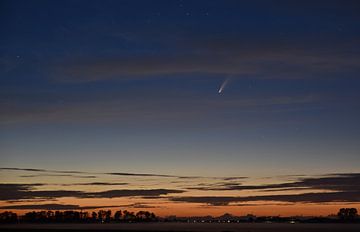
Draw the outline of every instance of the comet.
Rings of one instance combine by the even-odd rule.
[[[226,86],[229,80],[229,78],[225,79],[223,83],[221,85],[218,91],[219,94],[221,94]]]

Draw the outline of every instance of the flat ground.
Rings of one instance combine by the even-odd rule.
[[[57,232],[94,231],[127,231],[138,232],[142,231],[181,232],[265,232],[269,231],[282,232],[321,232],[325,231],[334,232],[345,232],[349,231],[358,232],[360,231],[360,224],[299,224],[275,223],[269,224],[261,223],[242,223],[238,224],[226,223],[222,224],[214,223],[167,223],[137,223],[135,224],[31,224],[9,225],[0,225],[0,231],[4,232],[11,231],[50,231]]]

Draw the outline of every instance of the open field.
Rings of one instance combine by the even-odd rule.
[[[184,223],[148,223],[144,224],[140,223],[134,224],[32,224],[10,225],[0,225],[0,230],[4,232],[11,231],[54,231],[58,232],[65,231],[166,231],[203,232],[263,232],[267,231],[282,232],[303,232],[320,232],[324,231],[337,232],[351,231],[356,232],[360,231],[360,224],[294,224],[276,223],[268,224],[252,223],[228,224],[206,223],[202,224]]]

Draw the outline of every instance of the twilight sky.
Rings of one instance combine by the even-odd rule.
[[[12,1],[0,2],[0,208],[21,210],[39,207],[53,209],[75,208],[91,209],[104,206],[139,208],[149,208],[161,215],[176,214],[181,215],[220,214],[224,212],[271,214],[276,206],[280,214],[313,214],[315,207],[323,215],[335,212],[343,204],[360,205],[360,122],[360,13],[359,1],[174,1],[38,1]]]

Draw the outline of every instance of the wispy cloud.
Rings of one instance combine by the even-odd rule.
[[[40,175],[21,175],[18,177],[27,178],[44,177],[44,176],[51,177],[64,177],[81,178],[86,178],[84,179],[88,178],[92,179],[93,178],[97,178],[97,176],[91,175],[80,175],[64,174],[42,174]]]
[[[169,175],[156,174],[142,173],[131,173],[117,172],[113,172],[111,173],[106,173],[104,174],[119,176],[131,176],[148,177],[177,177],[179,176]]]
[[[184,39],[182,43],[172,45],[175,49],[172,53],[141,54],[118,57],[87,58],[79,57],[64,62],[60,65],[53,66],[50,70],[58,80],[75,81],[88,81],[112,79],[131,79],[152,78],[162,76],[170,77],[174,75],[180,74],[184,77],[189,74],[232,75],[235,79],[240,77],[289,79],[300,78],[317,78],[356,70],[359,71],[359,54],[350,50],[344,43],[339,43],[334,46],[327,44],[310,44],[304,45],[296,41],[284,41],[280,42],[273,40],[262,41],[261,39],[255,42],[253,38],[244,39],[244,36],[231,34],[226,37],[221,37],[194,35]],[[346,41],[351,44],[357,43],[353,41]]]
[[[101,186],[115,186],[124,185],[128,185],[128,183],[120,182],[119,183],[115,182],[91,182],[89,183],[79,183],[63,184],[59,184],[62,186],[92,186],[96,185]]]
[[[61,173],[78,174],[90,174],[90,172],[86,172],[70,170],[54,170],[44,169],[26,168],[8,167],[1,167],[0,170],[20,171],[37,172],[57,173]]]
[[[231,179],[243,179],[248,178],[243,176],[233,177],[234,176],[228,177],[216,177],[194,176],[188,176],[176,175],[164,174],[150,173],[116,172],[89,172],[83,171],[61,170],[39,169],[27,168],[1,167],[0,170],[7,171],[12,171],[23,172],[21,171],[30,172],[41,172],[41,174],[29,175],[20,175],[20,177],[25,178],[31,178],[43,176],[62,176],[66,177],[85,178],[96,178],[102,175],[118,176],[133,177],[146,177],[144,178],[151,177],[170,178],[183,179],[197,179],[201,178],[218,179],[230,180]],[[100,185],[104,185],[108,184],[110,185],[111,183],[99,182],[91,182]],[[115,185],[113,182],[112,184]],[[122,184],[124,183],[119,183]]]
[[[195,98],[193,93],[184,93],[174,96],[153,95],[149,94],[149,98],[145,100],[141,99],[131,98],[125,95],[113,94],[110,100],[107,94],[99,95],[95,100],[92,93],[85,93],[85,97],[78,93],[71,98],[64,101],[62,95],[50,97],[51,93],[43,93],[42,97],[31,100],[33,94],[29,93],[29,95],[20,94],[16,96],[4,97],[4,100],[0,102],[0,118],[1,124],[28,122],[74,122],[113,121],[117,121],[120,119],[124,121],[136,120],[137,121],[168,121],[177,120],[185,123],[192,120],[196,121],[205,118],[212,120],[211,114],[219,111],[234,110],[236,115],[242,112],[271,112],[275,110],[283,111],[308,109],[310,107],[317,109],[316,107],[323,106],[324,101],[331,100],[328,96],[323,96],[319,94],[290,94],[259,96],[244,96],[240,98],[219,98],[215,95],[211,97],[205,96],[197,96]]]
[[[111,198],[120,197],[141,196],[158,196],[165,195],[173,193],[181,193],[186,192],[182,190],[166,189],[149,189],[131,190],[125,189],[127,190],[112,190],[100,192],[85,193],[82,197],[83,198]]]

